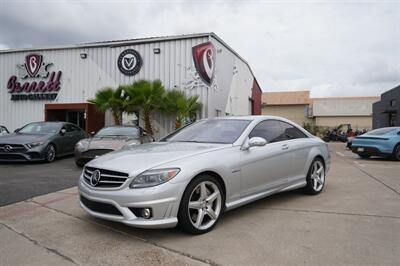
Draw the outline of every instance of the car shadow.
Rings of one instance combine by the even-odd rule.
[[[224,213],[220,219],[217,226],[210,232],[207,235],[211,234],[215,231],[236,221],[241,217],[248,217],[253,214],[255,210],[277,209],[271,206],[276,206],[277,203],[284,203],[296,200],[299,196],[310,197],[302,192],[301,189],[279,193],[247,204]],[[171,238],[187,239],[197,237],[180,230],[179,225],[175,228],[163,229],[144,229],[131,227],[121,223],[99,219],[85,214],[87,219],[113,230],[128,234],[133,237],[146,240],[147,241],[162,242],[163,240],[167,240]]]
[[[44,164],[48,164],[46,161],[42,160],[40,161],[0,161],[0,165],[29,165]],[[72,153],[71,155],[67,155],[61,156],[56,158],[52,163],[63,160],[64,159],[72,158],[74,156]]]

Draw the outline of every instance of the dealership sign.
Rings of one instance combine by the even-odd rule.
[[[201,79],[209,86],[211,85],[214,78],[215,70],[216,53],[214,46],[211,42],[206,42],[193,47],[192,46],[192,51],[194,63],[196,69]]]
[[[14,75],[9,78],[7,85],[8,92],[11,93],[11,100],[15,101],[20,100],[54,100],[57,96],[61,84],[60,82],[62,71],[55,71],[49,72],[48,69],[53,63],[47,63],[43,61],[43,56],[38,54],[30,54],[25,57],[25,61],[23,64],[17,65],[18,73],[18,77]]]
[[[142,59],[140,55],[136,50],[132,49],[126,49],[120,54],[118,58],[117,63],[119,69],[124,75],[131,76],[135,75],[140,71],[142,64]]]

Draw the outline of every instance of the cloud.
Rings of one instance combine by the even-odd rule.
[[[392,2],[368,3],[334,3],[330,2],[310,3],[242,1],[229,2],[195,1],[178,1],[132,2],[122,1],[78,2],[74,1],[38,2],[6,1],[0,3],[0,48],[15,48],[37,46],[48,46],[110,40],[193,33],[198,32],[215,32],[249,62],[256,77],[264,91],[292,90],[311,90],[313,96],[342,96],[377,95],[399,84],[400,80],[400,31],[398,25],[400,18],[400,3]]]

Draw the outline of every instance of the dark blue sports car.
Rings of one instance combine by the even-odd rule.
[[[383,128],[377,129],[356,137],[352,141],[351,150],[358,155],[363,158],[368,158],[372,156],[391,157],[396,160],[400,160],[400,127],[387,127]]]

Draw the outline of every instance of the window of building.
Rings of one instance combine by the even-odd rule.
[[[390,106],[393,107],[397,106],[396,105],[396,99],[392,99],[390,102]]]

